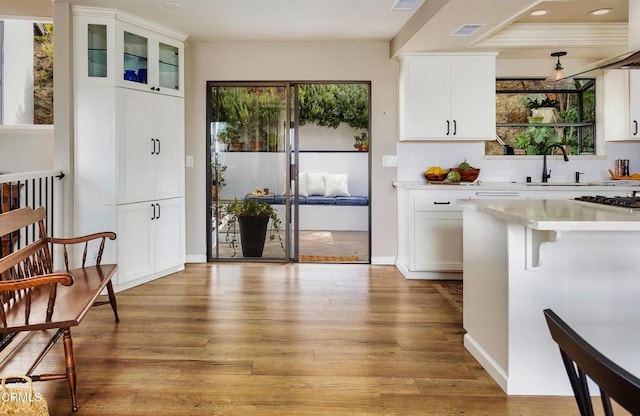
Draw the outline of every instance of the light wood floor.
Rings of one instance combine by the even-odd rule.
[[[310,264],[228,264],[188,265],[185,271],[118,294],[121,322],[115,325],[109,306],[92,309],[80,327],[72,329],[78,368],[79,415],[462,415],[577,415],[573,397],[507,397],[462,346],[462,315],[438,290],[438,282],[405,280],[392,266]],[[52,415],[71,414],[66,381],[35,383],[49,403]],[[61,367],[62,345],[57,345],[41,368],[46,370]],[[29,351],[22,351],[2,370],[2,375],[19,370],[21,357]],[[26,346],[35,344],[36,336]]]

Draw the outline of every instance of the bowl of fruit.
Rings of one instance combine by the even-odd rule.
[[[447,178],[448,170],[440,167],[441,166],[432,166],[427,170],[423,173],[426,180],[430,182],[437,182],[445,180]]]
[[[480,169],[475,168],[468,163],[467,164],[466,160],[461,163],[455,168],[451,168],[451,171],[460,173],[460,181],[465,182],[471,182],[475,181],[478,177],[480,173]]]

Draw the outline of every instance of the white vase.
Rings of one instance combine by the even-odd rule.
[[[542,108],[532,109],[532,117],[543,117],[542,123],[551,123],[555,122],[556,118],[556,109],[553,107],[540,107]]]

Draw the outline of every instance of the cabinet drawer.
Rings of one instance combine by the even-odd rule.
[[[439,196],[435,195],[423,196],[414,196],[414,211],[461,211],[461,208],[456,205],[456,200],[463,199],[469,199],[469,195],[459,194],[454,194],[448,195]]]
[[[527,197],[516,191],[477,191],[472,198],[477,199],[524,199]]]

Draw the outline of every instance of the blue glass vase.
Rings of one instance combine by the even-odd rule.
[[[136,70],[125,70],[124,75],[124,80],[132,81],[137,82],[137,77],[135,71]]]

